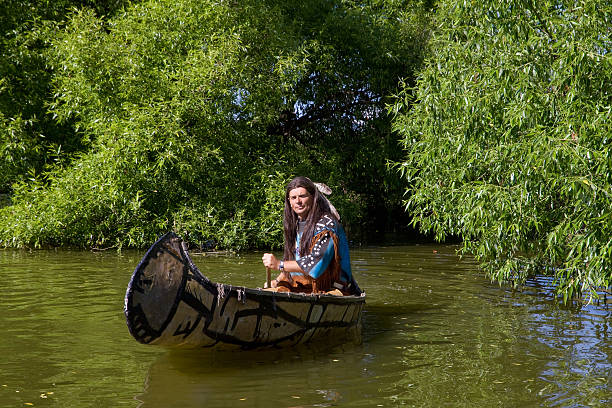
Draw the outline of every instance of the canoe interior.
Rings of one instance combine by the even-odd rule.
[[[172,347],[223,347],[248,349],[275,346],[287,346],[323,339],[334,340],[359,337],[361,327],[361,315],[365,301],[365,294],[354,296],[315,295],[292,293],[279,293],[212,282],[199,271],[190,258],[184,242],[175,234],[170,232],[159,239],[148,251],[133,273],[126,293],[124,309],[129,330],[133,337],[141,343]]]

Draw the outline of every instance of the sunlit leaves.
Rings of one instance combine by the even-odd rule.
[[[79,129],[74,129],[71,123],[58,123],[53,115],[45,111],[53,95],[50,82],[52,77],[48,56],[48,52],[53,36],[60,31],[66,17],[74,7],[91,7],[99,15],[109,16],[126,4],[127,0],[115,0],[100,2],[85,0],[60,0],[49,2],[26,0],[3,0],[0,6],[0,25],[2,32],[0,39],[0,120],[0,192],[10,191],[12,183],[25,180],[33,173],[40,174],[46,167],[64,164],[72,158],[75,152],[83,150],[88,140],[81,140]],[[19,157],[16,150],[11,150],[15,142],[11,134],[19,123],[26,124],[20,128]]]
[[[464,237],[464,250],[476,254],[491,277],[501,280],[521,282],[530,274],[543,273],[555,275],[560,292],[570,296],[611,284],[612,223],[610,134],[610,86],[612,82],[610,25],[611,7],[604,1],[559,2],[489,1],[484,2],[442,2],[437,17],[440,23],[432,41],[432,55],[418,82],[416,104],[411,112],[404,110],[412,98],[409,87],[399,99],[395,127],[401,134],[407,158],[395,166],[409,183],[407,207],[423,230],[434,232],[440,240],[453,235]]]
[[[333,200],[347,223],[361,224],[375,219],[367,213],[386,217],[383,208],[399,204],[398,178],[385,172],[385,159],[398,153],[389,131],[390,119],[383,108],[386,95],[396,91],[397,80],[404,75],[411,83],[414,68],[421,62],[420,43],[426,23],[427,6],[420,2],[356,2],[311,0],[303,2],[267,1],[222,2],[193,0],[133,2],[120,13],[107,17],[86,8],[76,8],[47,40],[50,45],[46,58],[53,85],[52,99],[44,106],[57,122],[76,130],[81,143],[64,166],[52,166],[38,179],[16,185],[11,205],[0,216],[0,241],[7,245],[145,246],[167,229],[176,229],[195,243],[213,242],[227,248],[281,244],[280,223],[283,184],[293,175],[304,174],[330,185],[339,193]]]

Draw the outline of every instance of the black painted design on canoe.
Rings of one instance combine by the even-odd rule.
[[[129,331],[136,340],[146,344],[156,344],[164,346],[211,347],[221,343],[246,348],[251,348],[275,345],[289,345],[313,340],[321,334],[341,334],[359,328],[361,324],[361,313],[365,300],[365,294],[354,296],[311,295],[273,292],[214,283],[204,276],[193,263],[182,240],[175,233],[168,233],[160,238],[147,252],[135,270],[128,285],[125,300],[125,314]]]

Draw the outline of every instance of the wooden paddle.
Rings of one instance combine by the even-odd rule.
[[[271,288],[271,272],[270,268],[266,267],[267,278],[266,285],[267,288]]]

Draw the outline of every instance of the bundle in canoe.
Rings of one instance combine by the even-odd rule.
[[[270,346],[289,346],[321,339],[330,340],[354,336],[360,332],[361,314],[365,301],[365,293],[358,296],[338,296],[326,294],[283,293],[235,286],[213,282],[203,275],[193,263],[183,241],[171,231],[159,239],[148,251],[135,270],[128,285],[125,301],[125,313],[129,330],[133,337],[141,343],[171,347],[200,347],[227,346],[247,349]]]

